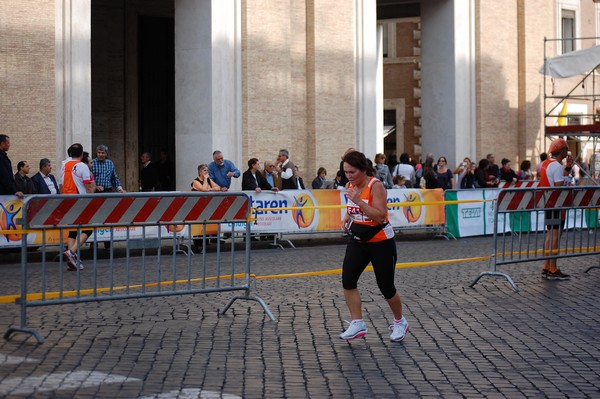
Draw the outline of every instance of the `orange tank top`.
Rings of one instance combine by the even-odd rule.
[[[353,223],[361,224],[371,226],[377,226],[378,223],[370,219],[359,206],[349,199],[348,198],[347,207],[347,212]],[[371,176],[370,180],[365,188],[361,193],[360,198],[367,204],[372,206],[372,199],[371,190],[374,183],[379,182],[379,180]],[[376,242],[385,240],[394,236],[392,227],[389,225],[380,231],[371,239],[366,242]],[[386,206],[386,215],[384,224],[388,222],[388,212]],[[351,183],[349,183],[349,188],[354,188],[355,186]]]
[[[72,171],[74,166],[81,161],[77,160],[70,160],[65,163],[63,182],[63,194],[78,194],[78,190],[74,180],[73,181]]]
[[[538,187],[550,187],[552,186],[548,178],[547,171],[548,166],[553,162],[557,162],[558,161],[552,158],[547,158],[542,164],[539,175],[540,175]]]

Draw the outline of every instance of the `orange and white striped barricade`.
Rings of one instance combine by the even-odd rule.
[[[576,186],[574,187],[514,188],[501,190],[494,204],[493,252],[490,259],[491,270],[482,272],[469,286],[473,287],[484,275],[501,276],[507,279],[516,291],[520,291],[510,276],[497,270],[498,265],[599,254],[600,250],[597,231],[598,223],[598,214],[597,210],[600,206],[600,186]],[[544,249],[547,233],[545,218],[547,211],[558,211],[561,216],[560,238],[556,248]],[[591,266],[586,272],[598,266]]]
[[[250,257],[250,226],[248,222],[250,207],[249,197],[243,193],[205,193],[157,192],[153,193],[116,193],[85,195],[35,195],[24,200],[22,214],[22,280],[20,297],[15,299],[21,306],[21,326],[10,326],[4,336],[7,340],[13,332],[23,332],[33,335],[40,343],[44,341],[38,331],[27,326],[26,307],[148,297],[232,291],[242,290],[245,294],[232,299],[221,312],[224,313],[236,299],[257,300],[271,319],[276,320],[261,297],[250,295],[251,270]],[[124,230],[124,257],[115,256],[115,245],[111,245],[109,259],[99,258],[95,245],[90,258],[86,253],[85,268],[81,267],[82,250],[77,248],[77,267],[70,266],[76,271],[66,271],[67,261],[60,250],[57,264],[48,262],[48,248],[56,248],[53,241],[64,242],[68,231],[76,231],[79,235],[87,230],[92,231],[91,240],[98,229],[109,230],[112,244],[117,244],[112,239],[116,230]],[[206,236],[202,238],[203,254],[193,262],[190,250],[184,259],[177,257],[178,240],[184,233],[190,247],[192,242],[191,225],[216,225],[219,232],[224,228],[234,236],[236,227],[245,229],[244,257],[236,256],[234,241],[229,252],[221,252],[221,243],[217,240],[216,252],[207,253]],[[28,261],[27,234],[32,230],[41,235],[41,265]],[[166,256],[162,254],[162,246],[171,244],[171,252]],[[133,251],[140,251],[139,256],[133,257]],[[227,260],[230,266],[223,267]]]
[[[530,188],[537,187],[539,183],[539,180],[522,180],[520,181],[514,182],[500,181],[498,187],[498,188],[502,189],[513,188]]]

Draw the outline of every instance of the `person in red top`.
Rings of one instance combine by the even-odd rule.
[[[353,237],[348,243],[342,269],[342,282],[346,302],[352,318],[350,325],[340,336],[341,339],[350,340],[364,336],[368,330],[362,318],[361,297],[357,287],[358,279],[368,264],[372,263],[378,286],[391,309],[394,317],[390,339],[397,343],[404,339],[409,328],[408,323],[403,316],[401,299],[394,285],[394,276],[397,254],[393,228],[388,222],[387,193],[383,183],[374,177],[375,171],[364,155],[356,150],[345,154],[343,158],[343,168],[349,183],[346,193],[347,201],[347,212],[342,222],[342,228],[350,233]]]
[[[568,144],[564,139],[560,138],[552,141],[549,150],[549,157],[542,164],[540,168],[538,187],[558,187],[564,185],[565,177],[569,176],[574,162],[573,158],[568,153]],[[545,213],[545,223],[547,231],[544,245],[545,255],[552,255],[552,252],[558,248],[558,243],[564,222],[564,212],[557,210],[547,210]],[[570,278],[570,276],[561,272],[557,265],[557,259],[545,259],[542,277],[551,280],[565,280]],[[562,167],[562,161],[566,159],[566,166]]]

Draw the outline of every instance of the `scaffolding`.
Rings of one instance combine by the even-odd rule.
[[[600,42],[600,38],[593,37],[570,39],[550,39],[544,38],[544,63],[540,71],[544,76],[544,136],[551,140],[560,137],[566,139],[572,152],[583,170],[583,181],[579,184],[599,184],[600,172],[600,80],[598,76],[600,65],[600,46],[595,44]],[[560,47],[567,40],[571,41],[575,48],[579,50],[562,54],[554,57],[548,57],[548,53],[555,53],[551,47]]]

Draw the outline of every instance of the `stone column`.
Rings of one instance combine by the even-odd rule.
[[[372,158],[376,152],[383,152],[383,88],[381,44],[378,40],[376,2],[364,0],[355,0],[356,43],[355,48],[356,70],[356,122],[358,150],[365,153],[367,157]]]
[[[242,171],[241,92],[241,43],[240,0],[231,1],[213,0],[175,0],[175,84],[176,134],[177,189],[188,191],[192,180],[196,177],[198,164],[212,162],[212,152],[218,149]],[[233,180],[232,189],[240,189],[242,178]]]
[[[60,165],[60,160],[66,158],[66,148],[77,141],[82,144],[85,150],[91,153],[91,97],[91,0],[56,0],[56,23],[55,27],[56,45],[56,113],[57,159],[54,164]]]
[[[423,153],[432,152],[436,158],[444,154],[448,159],[448,165],[454,165],[465,156],[475,159],[476,118],[475,101],[475,68],[473,20],[474,7],[473,0],[432,0],[421,3],[422,30],[422,135]]]

